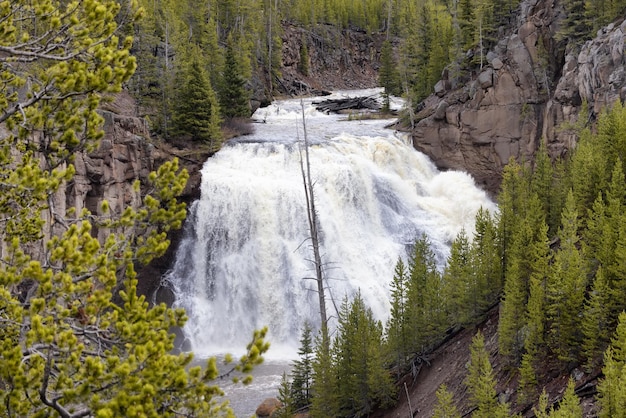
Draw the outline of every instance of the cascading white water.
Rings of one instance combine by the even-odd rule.
[[[303,138],[300,100],[286,100],[257,111],[254,116],[258,123],[254,134],[234,140],[206,162],[202,171],[201,199],[193,204],[183,240],[178,250],[175,264],[167,279],[174,286],[178,305],[187,309],[189,320],[184,330],[195,352],[201,356],[241,349],[249,339],[253,329],[268,325],[272,345],[290,347],[294,353],[304,320],[319,324],[318,302],[313,276],[299,144]],[[451,241],[464,228],[471,233],[476,212],[481,206],[496,209],[485,193],[476,187],[471,176],[461,172],[438,172],[428,158],[413,149],[401,135],[383,128],[388,120],[349,120],[347,116],[320,114],[307,99],[304,103],[316,202],[321,230],[322,252],[329,293],[338,307],[345,296],[350,297],[359,291],[378,319],[386,320],[389,310],[389,287],[396,261],[422,232],[428,235],[441,264],[448,254]],[[333,303],[328,300],[329,316],[336,316]],[[373,94],[360,91],[351,95]]]

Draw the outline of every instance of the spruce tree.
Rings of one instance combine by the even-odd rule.
[[[371,310],[366,307],[359,292],[351,303],[345,298],[341,308],[336,338],[333,345],[334,362],[337,379],[336,393],[339,416],[368,416],[377,405],[388,406],[396,395],[389,373],[385,370],[382,343],[382,327],[373,317]]]
[[[387,40],[385,40],[382,45],[380,59],[380,67],[378,79],[378,84],[384,88],[383,97],[384,101],[382,110],[387,113],[390,109],[390,95],[399,95],[399,88],[398,77],[396,71],[396,64],[393,57],[393,49],[391,43]]]
[[[219,92],[219,99],[223,115],[228,118],[239,117],[249,117],[250,113],[249,94],[245,87],[246,83],[235,54],[235,41],[233,37],[229,36],[225,53],[225,63],[221,86]]]
[[[548,317],[550,322],[551,346],[561,360],[566,361],[575,360],[580,340],[578,314],[582,311],[587,281],[587,271],[578,247],[579,236],[578,231],[578,217],[573,193],[569,193],[562,216],[562,224],[559,235],[561,245],[559,250],[555,256],[555,260],[553,272],[548,281],[547,287]]]
[[[299,409],[310,405],[312,396],[311,390],[313,378],[313,372],[314,350],[312,336],[312,328],[307,321],[304,325],[300,341],[300,346],[298,352],[299,359],[293,362],[293,368],[291,374],[292,378],[290,398],[292,401],[294,409]]]
[[[524,351],[520,368],[520,385],[526,393],[532,394],[532,389],[536,387],[536,373],[537,361],[544,357],[539,354],[543,352],[545,324],[546,320],[545,309],[546,304],[545,295],[545,290],[546,282],[550,274],[550,267],[551,263],[549,242],[547,236],[548,226],[544,223],[541,234],[544,238],[538,241],[534,244],[533,269],[530,279],[530,285],[528,302],[526,308],[526,336],[524,340]]]
[[[172,132],[174,135],[189,136],[192,140],[207,143],[215,147],[219,146],[221,138],[221,133],[219,125],[220,119],[220,108],[214,91],[210,84],[209,79],[196,54],[191,51],[190,64],[179,74],[180,88],[174,107],[172,120],[173,128]]]
[[[394,275],[391,285],[391,308],[390,317],[387,323],[386,332],[387,337],[386,340],[391,361],[398,367],[398,378],[406,365],[409,355],[412,350],[412,346],[411,331],[409,327],[410,321],[408,303],[408,294],[409,276],[404,263],[400,257],[396,263]]]
[[[563,397],[559,403],[558,409],[552,411],[549,415],[550,418],[583,418],[583,413],[579,398],[575,393],[575,386],[574,381],[570,378]]]
[[[472,268],[470,256],[470,244],[466,233],[463,229],[453,242],[451,248],[451,252],[444,273],[444,280],[449,291],[447,298],[451,320],[457,320],[458,324],[464,326],[472,323],[477,317],[479,313],[479,291],[476,285],[474,272]]]

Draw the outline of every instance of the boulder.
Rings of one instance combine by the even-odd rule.
[[[274,398],[267,398],[258,406],[255,412],[258,418],[270,417],[280,408],[282,407],[282,403],[278,399]]]

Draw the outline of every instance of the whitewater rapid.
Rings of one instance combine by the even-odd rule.
[[[207,160],[202,170],[201,198],[192,205],[173,268],[166,278],[176,293],[176,305],[186,309],[189,319],[184,331],[196,355],[205,356],[242,349],[255,329],[268,325],[272,348],[268,356],[293,356],[296,351],[301,328],[305,320],[319,325],[319,314],[313,269],[300,160],[303,136],[301,100],[282,100],[255,112],[255,134],[233,139],[214,156]],[[472,234],[475,214],[481,206],[494,211],[495,206],[467,173],[451,171],[440,173],[427,157],[413,149],[404,134],[384,128],[391,120],[363,120],[345,115],[327,115],[317,111],[311,103],[323,97],[303,101],[310,149],[310,158],[321,232],[322,254],[327,279],[329,316],[336,319],[335,305],[358,292],[379,320],[385,321],[389,314],[389,286],[397,259],[407,255],[407,249],[422,232],[429,237],[442,267],[449,252],[450,243],[463,228]],[[353,96],[379,93],[373,91],[339,92],[335,96]]]

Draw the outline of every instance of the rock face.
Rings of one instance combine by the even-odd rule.
[[[370,35],[363,32],[351,30],[340,30],[328,25],[318,25],[312,30],[308,30],[291,25],[285,23],[284,28],[283,42],[282,77],[280,89],[282,93],[293,94],[310,91],[315,92],[337,89],[359,89],[377,86],[379,62],[379,54],[383,42],[385,38],[383,34]],[[303,43],[307,44],[309,70],[308,75],[302,74],[298,68],[301,60],[300,48]]]
[[[516,29],[502,40],[486,55],[483,67],[464,80],[448,80],[445,76],[437,91],[425,100],[412,133],[414,146],[432,158],[440,169],[460,169],[470,172],[481,186],[494,193],[499,189],[502,169],[511,157],[521,161],[532,161],[541,141],[545,141],[553,158],[563,155],[575,145],[575,135],[566,127],[576,121],[584,99],[588,104],[594,118],[603,109],[626,96],[626,75],[624,71],[624,35],[626,23],[610,25],[599,31],[594,39],[585,43],[579,52],[573,52],[555,38],[562,15],[559,4],[554,0],[524,0],[521,5]]]

